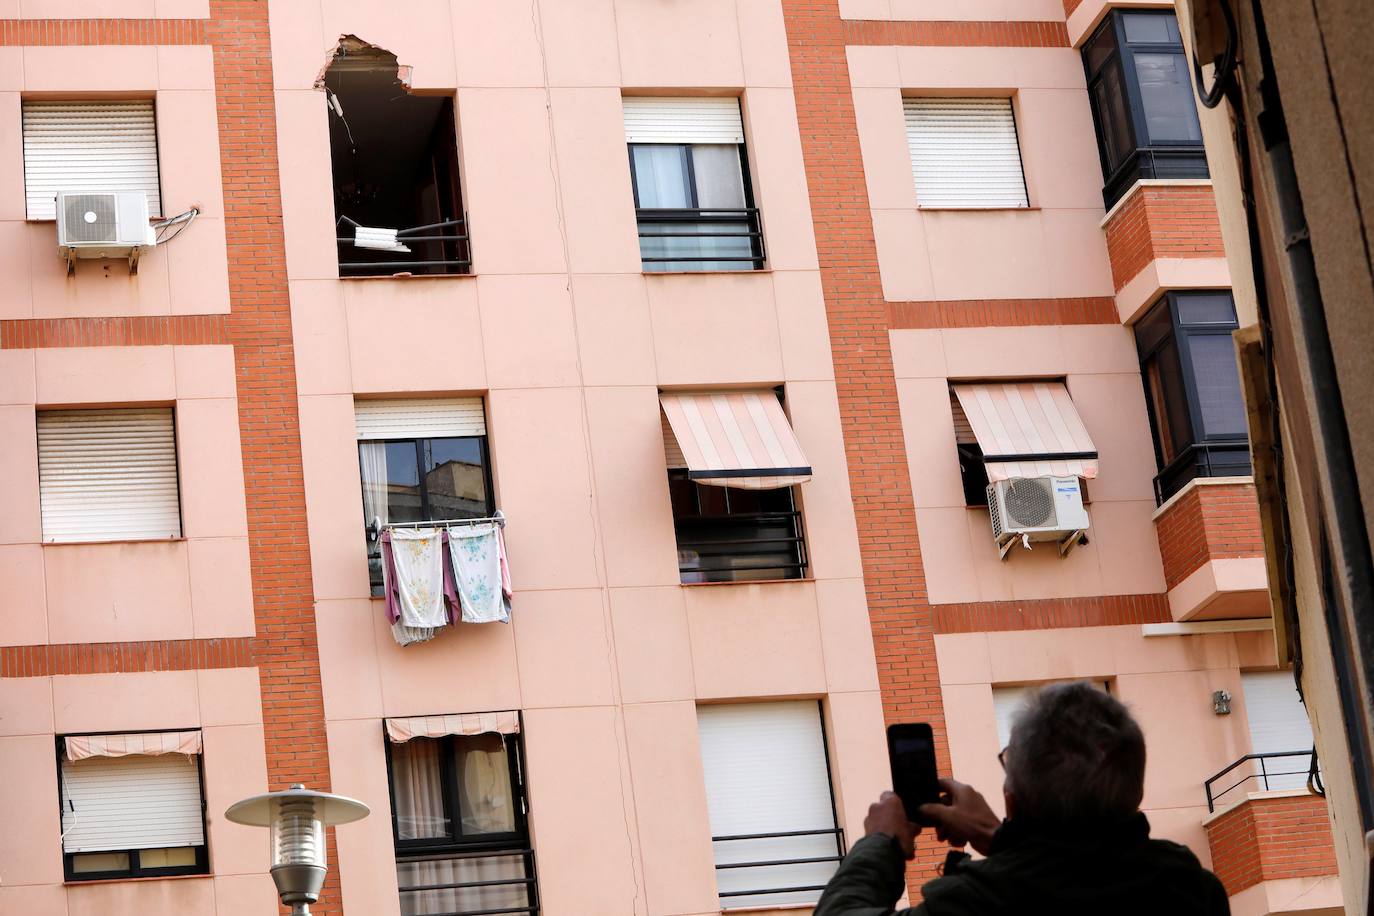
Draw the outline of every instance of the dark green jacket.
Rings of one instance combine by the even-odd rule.
[[[996,916],[1046,913],[1056,916],[1227,916],[1230,907],[1222,885],[1184,845],[1149,838],[1149,823],[1142,813],[1111,828],[1057,832],[1031,829],[1007,820],[998,831],[987,859],[966,861],[922,887],[923,902],[918,907],[902,910],[898,916]],[[854,845],[823,893],[813,916],[891,916],[904,887],[904,855],[894,838],[879,834],[867,836]]]

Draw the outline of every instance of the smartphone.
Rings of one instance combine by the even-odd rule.
[[[887,729],[888,751],[894,791],[902,801],[908,819],[914,823],[923,823],[918,814],[921,805],[939,801],[940,793],[932,728],[928,723],[901,723],[890,725]]]

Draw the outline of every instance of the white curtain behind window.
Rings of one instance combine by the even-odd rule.
[[[376,519],[384,526],[389,523],[386,457],[386,443],[381,441],[359,443],[360,466],[362,481],[365,522],[368,526]]]

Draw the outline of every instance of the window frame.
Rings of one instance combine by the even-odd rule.
[[[111,850],[71,853],[62,848],[63,866],[63,879],[65,883],[210,875],[208,813],[203,754],[194,754],[195,761],[200,799],[200,812],[204,842],[198,846],[164,847],[148,847],[159,849],[195,849],[196,861],[191,865],[156,867],[143,867],[140,863],[139,849]],[[78,872],[73,869],[74,858],[87,855],[128,855],[129,869]],[[68,734],[55,735],[58,790],[57,794],[59,823],[60,827],[66,801],[62,767],[65,756],[65,742]],[[143,729],[137,734],[156,734],[180,731],[185,729]],[[123,734],[122,730],[99,732],[83,732],[82,735],[100,735]]]
[[[733,487],[717,487],[725,492],[726,514],[701,515],[700,489],[706,486],[716,486],[691,481],[686,468],[668,468],[671,505],[671,488],[675,481],[683,481],[694,486],[693,494],[697,511],[695,515],[679,516],[674,505],[671,506],[675,542],[681,554],[681,521],[728,524],[731,518],[755,518],[761,522],[764,518],[788,516],[793,534],[784,540],[793,544],[795,562],[771,566],[716,570],[684,569],[679,558],[678,571],[681,585],[711,584],[742,584],[775,581],[801,581],[807,579],[809,563],[803,514],[795,485],[775,489],[787,492],[790,509],[776,512],[730,513],[729,508],[729,494]],[[710,578],[711,573],[742,572],[755,572],[773,569],[785,571],[795,569],[796,575],[783,575],[764,578]],[[686,581],[682,577],[688,573],[704,577],[699,581]],[[766,538],[757,540],[761,543],[769,543],[781,539]]]
[[[746,272],[766,269],[766,259],[760,213],[755,201],[746,144],[646,143],[626,141],[637,230],[641,252],[641,266],[664,263],[724,262],[747,263],[750,267],[737,269],[716,267],[711,269],[679,268],[673,271],[642,269],[643,273],[712,272]],[[750,245],[750,258],[708,257],[657,258],[645,260],[642,248],[644,238],[693,238],[691,234],[680,236],[646,236],[638,231],[646,220],[650,222],[737,223],[747,228]],[[697,145],[733,146],[737,150],[744,204],[738,217],[707,216],[707,214],[736,212],[729,209],[701,209],[695,178],[693,147]],[[641,208],[635,157],[635,147],[678,147],[684,152],[686,189],[691,206],[686,208]]]
[[[1231,290],[1169,290],[1146,310],[1135,326],[1137,352],[1158,472],[1154,480],[1157,503],[1162,503],[1192,480],[1220,476],[1239,476],[1234,473],[1212,473],[1212,452],[1246,452],[1245,467],[1250,468],[1248,434],[1243,436],[1215,434],[1209,432],[1203,419],[1201,402],[1193,370],[1191,338],[1221,335],[1230,338],[1239,325]],[[1178,353],[1182,387],[1189,424],[1189,442],[1179,448],[1178,453],[1166,464],[1161,443],[1160,420],[1149,380],[1150,364],[1169,341],[1173,343]],[[1229,322],[1182,322],[1178,301],[1196,295],[1213,296],[1224,293],[1230,301],[1233,316]],[[1169,318],[1168,331],[1148,346],[1142,346],[1139,331],[1140,326],[1158,314],[1162,308]],[[1194,472],[1178,481],[1174,479],[1192,463]],[[1241,468],[1240,463],[1222,465],[1223,470]],[[1240,400],[1244,409],[1243,390]]]
[[[908,161],[911,167],[913,192],[917,200],[916,210],[921,211],[1022,211],[1038,209],[1037,205],[1032,202],[1031,187],[1027,177],[1024,154],[1020,133],[1019,97],[1014,93],[1004,96],[945,96],[924,93],[920,94],[904,94],[902,98],[903,114],[903,131],[907,145]],[[1019,174],[1023,204],[955,204],[921,203],[920,198],[920,188],[915,176],[917,167],[913,149],[912,129],[907,116],[907,104],[925,99],[942,100],[948,102],[973,100],[978,102],[1005,101],[1011,124],[1012,138],[1016,155],[1016,163]]]
[[[1127,42],[1125,30],[1125,16],[1176,16],[1172,9],[1117,8],[1110,11],[1083,46],[1081,54],[1104,184],[1103,190],[1104,206],[1109,209],[1140,179],[1196,179],[1210,177],[1201,137],[1196,144],[1179,141],[1157,142],[1150,137],[1135,61],[1135,54],[1169,54],[1179,56],[1185,73],[1189,71],[1187,53],[1182,43]],[[1122,86],[1132,148],[1115,167],[1110,167],[1107,157],[1106,129],[1094,100],[1099,86],[1115,68]],[[1095,71],[1089,64],[1090,49],[1109,31],[1113,34],[1114,46]],[[1192,107],[1196,118],[1196,102]]]

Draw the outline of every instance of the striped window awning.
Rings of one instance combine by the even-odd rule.
[[[202,735],[199,730],[191,731],[79,736],[68,736],[64,738],[66,760],[75,761],[93,757],[156,756],[170,754],[199,755],[202,751]]]
[[[386,733],[393,743],[404,743],[414,738],[438,738],[452,735],[471,736],[491,733],[507,735],[520,733],[519,715],[516,711],[491,712],[391,718],[385,720]]]
[[[1093,478],[1098,474],[1098,453],[1063,382],[956,383],[952,388],[982,451],[989,482],[1047,476]]]
[[[664,441],[671,466],[676,461],[687,468],[689,478],[697,483],[748,489],[779,489],[809,480],[813,472],[777,397],[771,389],[704,393],[663,393],[659,399],[674,443]]]

